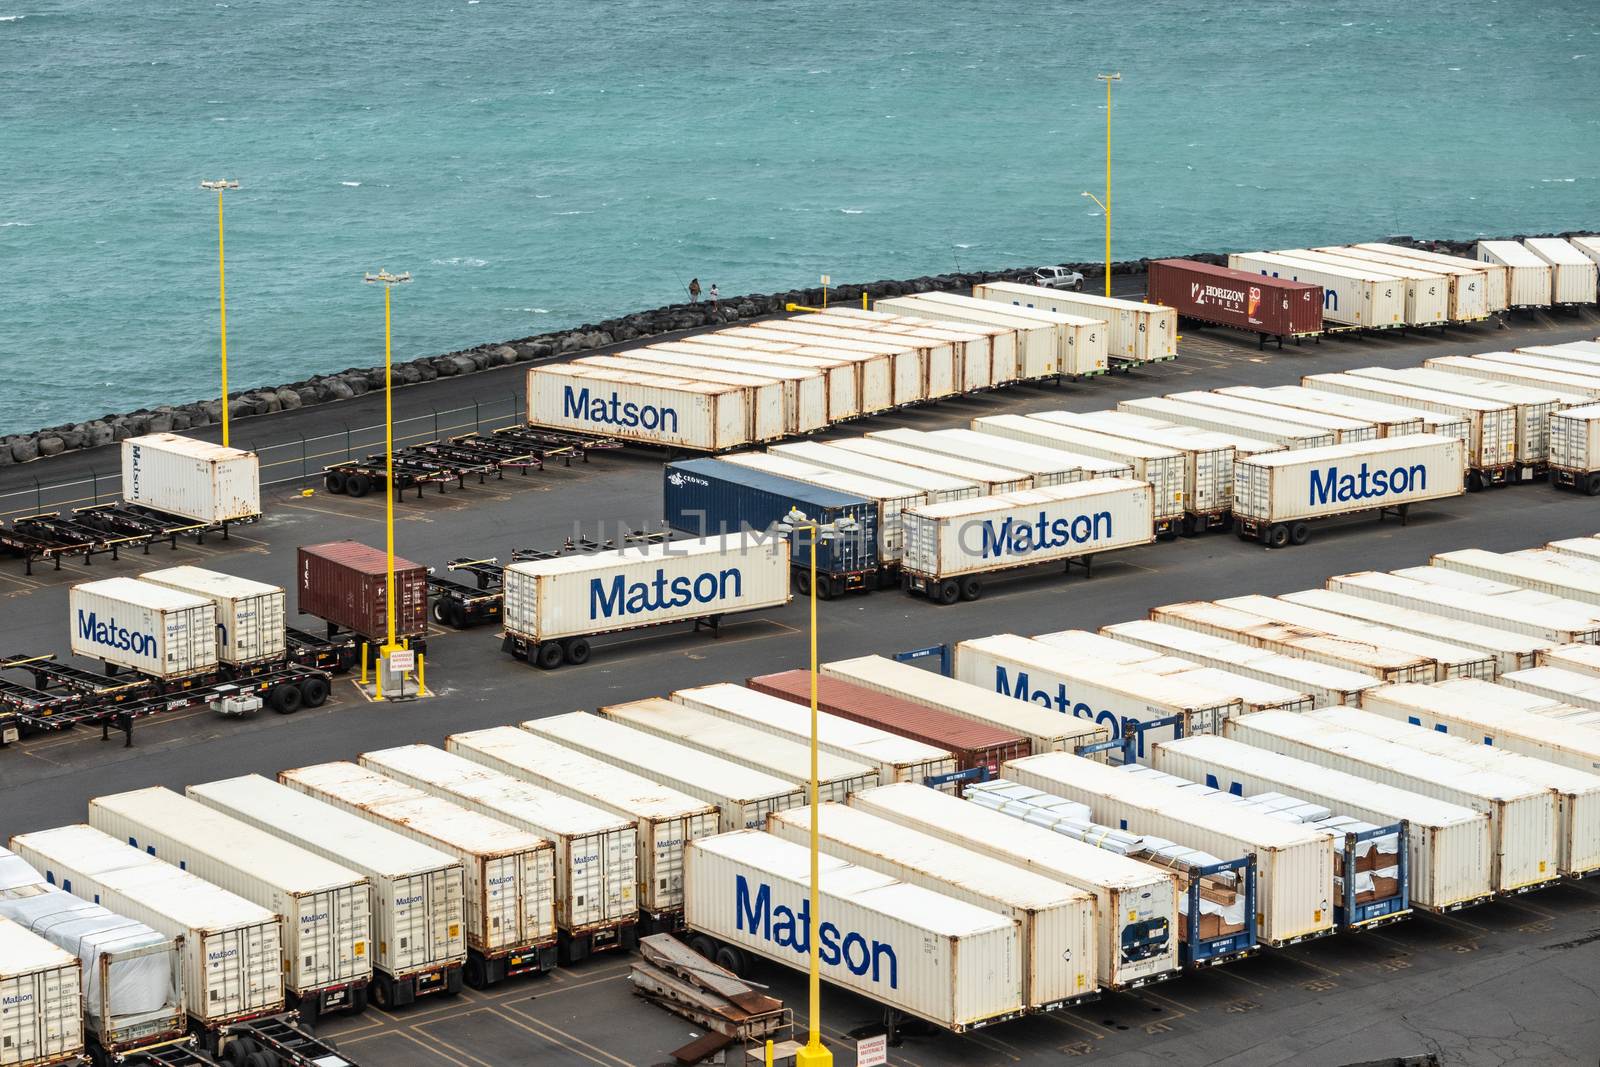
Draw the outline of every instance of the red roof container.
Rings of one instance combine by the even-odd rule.
[[[988,725],[833,678],[818,677],[818,709],[950,751],[955,757],[959,771],[984,766],[992,776],[999,776],[1004,761],[1031,755],[1031,744],[1026,738]],[[753,689],[809,706],[810,698],[810,672],[800,669],[748,679],[747,684]]]
[[[339,627],[374,640],[386,639],[386,552],[349,540],[299,547],[297,565],[298,613],[315,615]],[[397,556],[395,562],[396,591],[399,607],[395,621],[397,637],[417,637],[426,634],[428,603],[426,568]]]
[[[1277,337],[1316,334],[1322,331],[1323,292],[1320,286],[1181,259],[1151,260],[1147,276],[1147,301],[1176,308],[1179,316]]]

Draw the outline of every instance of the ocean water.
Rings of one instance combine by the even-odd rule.
[[[382,361],[381,294],[359,281],[367,269],[411,270],[416,282],[395,294],[397,359],[517,337],[682,299],[691,275],[729,295],[836,282],[1100,256],[1102,217],[1080,191],[1103,189],[1105,110],[1097,70],[1121,70],[1114,97],[1116,257],[1384,238],[1600,227],[1600,5],[1591,0],[1208,3],[1179,0],[950,3],[724,0],[294,2],[290,0],[0,0],[0,433],[212,394],[217,344],[215,200],[197,181],[224,176],[243,182],[227,201],[230,381],[236,389]]]

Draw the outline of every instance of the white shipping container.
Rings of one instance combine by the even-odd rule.
[[[980,299],[1105,321],[1107,328],[1107,357],[1132,362],[1150,362],[1168,360],[1176,357],[1177,311],[1167,306],[1018,283],[993,282],[974,285],[973,295]]]
[[[958,768],[953,754],[922,742],[819,710],[817,717],[818,750],[877,767],[880,784],[904,782],[922,783],[925,779],[952,773]],[[719,683],[675,691],[671,699],[692,708],[752,727],[781,738],[809,745],[811,730],[809,707],[732,683]],[[952,792],[953,784],[942,787]]]
[[[1596,373],[1591,368],[1600,367],[1600,341],[1576,341],[1562,344],[1523,346],[1514,350],[1515,354],[1533,355],[1574,364],[1574,369],[1581,373]]]
[[[180,869],[184,870],[282,917],[287,988],[304,1000],[318,997],[321,992],[364,987],[372,972],[368,884],[362,875],[161,786],[90,799],[88,809],[89,825]]]
[[[217,657],[223,664],[244,665],[276,661],[284,657],[286,650],[286,593],[282,587],[192,566],[180,566],[141,573],[138,580],[211,600],[215,606],[217,631]]]
[[[6,918],[0,916],[0,1007],[0,1067],[39,1067],[45,1065],[78,1063],[84,1043],[81,967],[79,958]]]
[[[1430,559],[1431,566],[1487,579],[1600,608],[1600,577],[1555,563],[1516,554],[1502,554],[1480,549],[1465,549],[1434,554]]]
[[[880,339],[890,342],[903,339],[918,347],[923,361],[921,390],[924,400],[935,400],[961,392],[960,364],[968,342],[988,343],[974,334],[941,329],[932,323],[918,325],[891,315],[853,308],[831,308],[820,313],[797,316],[789,321],[810,322],[818,325],[845,328],[870,336],[883,335]]]
[[[1275,253],[1313,265],[1321,264],[1352,273],[1377,285],[1398,284],[1403,293],[1404,323],[1409,326],[1427,326],[1442,325],[1449,318],[1449,286],[1442,275],[1419,266],[1403,267],[1374,263],[1361,257],[1310,249],[1290,249]]]
[[[786,425],[791,433],[807,433],[827,426],[830,422],[826,374],[822,370],[755,362],[711,347],[668,343],[627,350],[626,358],[677,368],[681,374],[692,369],[697,373],[707,371],[719,374],[736,374],[758,379],[769,379],[780,383],[784,397]]]
[[[1492,896],[1490,826],[1486,813],[1245,744],[1227,737],[1182,738],[1155,745],[1150,762],[1155,769],[1227,792],[1247,796],[1276,791],[1300,801],[1325,805],[1336,814],[1383,826],[1404,820],[1408,823],[1410,896],[1413,905],[1432,911],[1448,911]]]
[[[527,417],[530,425],[584,434],[595,434],[643,444],[713,452],[751,444],[749,432],[748,392],[742,387],[693,381],[683,377],[607,370],[568,363],[529,368],[527,372]]]
[[[1600,264],[1600,236],[1590,235],[1581,235],[1569,238],[1570,244],[1583,255]]]
[[[1221,410],[1269,420],[1291,426],[1300,426],[1333,434],[1333,443],[1350,443],[1374,439],[1380,436],[1378,428],[1374,423],[1345,416],[1315,412],[1267,401],[1237,395],[1224,390],[1214,391],[1194,390],[1170,394],[1166,398],[1217,408]]]
[[[981,322],[1016,323],[1020,327],[1019,336],[1027,342],[1021,346],[1016,375],[1019,380],[1043,379],[1063,374],[1092,375],[1104,373],[1108,365],[1108,331],[1104,315],[1081,315],[1006,304],[1002,305],[968,296],[946,293],[927,293],[920,296],[956,307],[961,312],[999,313],[999,319],[977,318]],[[1047,337],[1053,341],[1053,350],[1036,343]]]
[[[1430,275],[1438,276],[1442,280],[1447,299],[1447,319],[1452,322],[1468,322],[1482,320],[1489,314],[1488,287],[1483,271],[1439,262],[1425,264],[1421,261],[1363,246],[1320,247],[1319,251],[1370,264],[1377,268],[1408,278],[1424,278]]]
[[[645,911],[659,920],[683,909],[683,848],[687,841],[719,832],[720,815],[716,805],[508,725],[452,735],[445,740],[447,751],[513,777],[594,806],[636,823],[637,842],[638,902]]]
[[[1030,870],[1096,895],[1099,945],[1096,953],[1099,985],[1108,989],[1128,989],[1174,976],[1179,966],[1178,925],[1179,890],[1176,875],[1101,849],[976,804],[915,785],[899,783],[855,795],[849,805],[895,823]]]
[[[1593,561],[1600,560],[1600,534],[1587,537],[1568,538],[1549,542],[1546,547],[1553,551]]]
[[[1477,258],[1486,263],[1495,263],[1508,268],[1508,303],[1510,307],[1549,307],[1552,301],[1551,269],[1548,263],[1514,241],[1479,241],[1475,249]]]
[[[654,697],[600,707],[600,714],[624,725],[674,741],[789,782],[797,786],[809,786],[811,754],[809,744],[781,738],[742,723],[719,717],[664,698]],[[843,802],[850,793],[880,784],[877,768],[861,761],[818,750],[817,757],[818,795],[823,802]]]
[[[842,438],[829,442],[832,446],[852,452],[952,475],[978,484],[985,494],[996,494],[1032,488],[1033,478],[1020,470],[972,460],[960,460],[946,455],[870,437],[854,438]]]
[[[1554,643],[1600,643],[1600,620],[1578,606],[1552,599],[1545,603],[1533,603],[1427,581],[1405,575],[1366,571],[1334,576],[1326,580],[1327,589],[1374,601],[1516,632]],[[1419,573],[1433,568],[1413,568]]]
[[[1476,469],[1490,470],[1508,467],[1515,463],[1516,419],[1514,406],[1506,403],[1483,400],[1457,393],[1448,393],[1397,382],[1361,377],[1353,374],[1331,373],[1304,376],[1301,384],[1309,388],[1439,412],[1467,420],[1468,425],[1467,448],[1467,465]]]
[[[808,371],[822,374],[826,383],[827,409],[829,422],[843,421],[861,416],[861,366],[857,361],[839,356],[798,355],[794,350],[797,346],[758,339],[735,337],[720,333],[696,335],[692,343],[694,352],[733,359],[751,368]],[[673,351],[689,351],[691,342],[663,342],[658,346]]]
[[[152,585],[126,576],[73,585],[68,598],[71,653],[164,680],[178,679],[214,670],[218,662],[216,608],[210,599]]]
[[[1513,753],[1518,753],[1586,772],[1600,772],[1600,731],[1546,714],[1551,705],[1566,702],[1538,692],[1473,680],[1458,680],[1434,686],[1412,685],[1385,686],[1363,694],[1362,709],[1442,734],[1461,737]]]
[[[1553,413],[1550,425],[1550,465],[1552,470],[1564,472],[1573,477],[1575,484],[1590,496],[1600,495],[1600,477],[1594,477],[1600,470],[1600,404],[1591,404]]]
[[[261,514],[259,464],[257,454],[170,433],[155,433],[122,441],[122,497],[129,503],[142,505],[208,525],[256,518]]]
[[[1136,833],[1158,836],[1229,859],[1255,853],[1257,864],[1257,932],[1262,943],[1280,946],[1333,931],[1334,840],[1331,834],[1212,799],[1194,796],[1192,792],[1066,754],[1050,754],[1005,762],[1004,775],[1027,786],[1088,805],[1097,822]]]
[[[467,952],[463,922],[463,875],[461,862],[441,851],[384,828],[257,774],[189,786],[185,794],[193,800],[355,871],[367,877],[374,949],[373,966],[395,980],[431,976],[442,984],[442,972],[460,965]]]
[[[918,403],[926,399],[923,389],[925,377],[924,343],[902,336],[882,335],[871,330],[842,328],[831,325],[814,323],[798,318],[757,324],[753,329],[764,331],[767,335],[802,343],[802,350],[811,346],[872,356],[887,357],[890,370],[890,404],[895,407]]]
[[[1071,456],[1085,456],[1126,465],[1126,474],[1109,473],[1095,476],[1126,476],[1150,482],[1153,489],[1154,517],[1159,525],[1181,517],[1184,510],[1185,454],[1165,446],[1119,438],[1106,434],[1052,423],[1019,415],[981,416],[972,420],[971,428],[978,433],[1043,448],[1060,450]]]
[[[1007,442],[963,429],[924,431],[906,428],[868,432],[867,439],[886,441],[960,460],[966,459],[1020,472],[1031,477],[1033,489],[1085,480],[1090,476],[1066,453],[1024,446],[1008,447]]]
[[[1334,444],[1335,436],[1331,431],[1233,411],[1170,397],[1141,398],[1118,402],[1118,410],[1228,435],[1242,435],[1289,449],[1317,448]]]
[[[818,926],[820,975],[829,982],[949,1030],[960,1032],[1023,1014],[1022,952],[1016,920],[826,855],[820,860]],[[691,842],[687,850],[686,922],[691,927],[793,969],[805,971],[809,953],[804,928],[809,922],[810,862],[808,850],[763,832],[739,831]]]
[[[1415,262],[1427,267],[1432,266],[1476,271],[1482,279],[1486,310],[1490,313],[1506,310],[1508,306],[1509,270],[1502,265],[1482,262],[1472,257],[1462,257],[1404,246],[1378,243],[1352,245],[1354,250],[1371,250],[1395,257],[1404,262]]]
[[[1558,846],[1555,801],[1551,792],[1502,775],[1490,773],[1461,762],[1418,751],[1390,741],[1316,720],[1316,712],[1300,715],[1271,711],[1230,721],[1224,735],[1242,742],[1490,814],[1495,890],[1514,893],[1557,878]]]
[[[896,407],[896,397],[913,388],[918,367],[915,353],[906,347],[889,344],[854,342],[807,331],[785,329],[783,322],[746,327],[737,327],[718,333],[738,338],[789,346],[786,351],[828,359],[841,359],[854,363],[857,368],[856,382],[858,389],[856,403],[861,414],[868,415]]]
[[[1251,457],[1236,462],[1234,515],[1260,526],[1398,507],[1464,494],[1460,442],[1428,433]]]
[[[764,379],[741,373],[731,373],[695,367],[675,366],[619,355],[586,357],[571,361],[572,365],[618,372],[684,379],[714,385],[739,387],[745,391],[744,407],[746,419],[744,435],[749,442],[762,442],[779,439],[791,433],[804,432],[794,425],[790,406],[782,384],[774,379]]]
[[[1314,263],[1275,253],[1230,254],[1228,265],[1232,269],[1320,285],[1324,289],[1323,316],[1325,321],[1372,329],[1405,326],[1405,288],[1398,278],[1376,279],[1372,272],[1322,263]]]
[[[769,454],[843,473],[853,473],[881,482],[894,482],[919,490],[923,495],[923,502],[932,503],[955,499],[967,499],[981,495],[980,486],[974,482],[941,473],[851,452],[823,442],[807,441],[770,446]]]
[[[530,833],[426,793],[351,762],[332,762],[280,771],[279,780],[293,789],[456,857],[463,865],[467,945],[488,957],[519,956],[533,948],[554,945],[557,936],[554,918],[554,844]]]
[[[763,827],[767,812],[806,804],[806,790],[792,782],[585,712],[572,712],[521,723],[523,730],[636,773],[718,806],[724,830]]]
[[[507,632],[531,642],[544,642],[785,605],[790,598],[789,540],[748,532],[512,563],[504,570],[504,623]]]
[[[1522,240],[1523,248],[1551,267],[1551,302],[1556,305],[1569,304],[1595,304],[1597,297],[1597,262],[1575,246],[1560,238],[1529,238]]]
[[[285,1006],[280,916],[82,823],[13,837],[10,848],[54,885],[183,941],[185,1002],[190,1016],[206,1029],[281,1010]]]
[[[827,310],[829,315],[849,317],[890,334],[908,334],[952,340],[954,353],[950,382],[946,383],[937,379],[944,372],[936,364],[929,367],[928,399],[937,399],[943,396],[986,389],[995,384],[996,350],[1000,350],[1003,369],[1014,366],[1015,329],[1006,326],[950,321],[879,311],[839,307]]]
[[[1435,357],[1425,361],[1426,367],[1442,372],[1470,375],[1481,379],[1536,389],[1555,395],[1572,407],[1600,399],[1600,366],[1583,365],[1564,358],[1552,358],[1523,351],[1514,351],[1462,356]]]
[[[1600,713],[1600,678],[1586,672],[1564,669],[1559,666],[1542,666],[1507,674],[1500,681],[1505,686],[1553,701]]]
[[[1146,442],[1180,452],[1185,458],[1183,496],[1185,511],[1198,516],[1220,515],[1232,509],[1233,466],[1237,453],[1233,439],[1194,428],[1119,411],[1080,413],[1053,411],[1033,413],[1026,417],[1051,425],[1094,432],[1132,442]]]
[[[929,298],[935,294],[920,294],[874,301],[874,310],[891,314],[899,318],[947,324],[952,328],[991,331],[987,363],[969,356],[962,368],[962,392],[971,392],[1004,385],[1017,380],[1019,366],[1023,360],[1022,351],[1029,341],[1028,331],[1037,329],[1035,324],[1021,322],[1000,312],[990,313]]]
[[[925,492],[908,485],[878,479],[862,473],[848,472],[792,458],[782,454],[752,452],[732,454],[721,458],[734,465],[815,485],[875,502],[878,510],[877,532],[878,540],[877,551],[880,562],[893,562],[902,556],[904,539],[903,514],[905,509],[924,502]]]
[[[1545,389],[1536,389],[1512,383],[1481,378],[1452,365],[1437,366],[1438,361],[1428,360],[1424,367],[1395,369],[1372,367],[1352,369],[1349,374],[1405,383],[1512,405],[1517,416],[1516,453],[1518,461],[1529,467],[1546,463],[1548,458],[1549,418],[1552,412],[1582,398],[1570,397]]]
[[[859,809],[839,804],[825,804],[816,809],[821,847],[830,856],[1010,918],[1018,922],[1023,966],[1023,1002],[1030,1011],[1048,1011],[1092,994],[1096,989],[1096,900],[1092,894],[1031,871],[958,846]],[[810,847],[811,807],[770,815],[768,832],[793,844]]]
[[[1600,677],[1600,647],[1582,644],[1573,644],[1545,648],[1540,651],[1535,665],[1555,667],[1571,672],[1587,674],[1596,677]]]
[[[416,744],[361,754],[360,764],[409,786],[552,842],[555,848],[555,923],[570,938],[617,936],[609,932],[632,926],[638,918],[636,828],[634,822],[430,745]]]
[[[1380,437],[1432,432],[1465,440],[1466,430],[1464,421],[1449,419],[1450,431],[1439,429],[1440,420],[1431,413],[1412,408],[1310,389],[1296,385],[1268,387],[1241,386],[1227,387],[1217,390],[1219,394],[1259,400],[1287,408],[1347,417],[1371,423],[1378,428]]]

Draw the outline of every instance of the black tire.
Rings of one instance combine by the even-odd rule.
[[[982,582],[977,576],[968,576],[960,579],[960,596],[963,601],[976,601],[982,594]]]
[[[1280,523],[1269,526],[1264,533],[1264,541],[1269,548],[1282,548],[1290,541],[1290,532],[1288,527]]]
[[[1310,538],[1310,529],[1308,524],[1304,521],[1293,523],[1289,529],[1289,543],[1296,546],[1304,545]]]
[[[961,599],[961,585],[956,579],[946,579],[938,584],[935,590],[935,597],[938,603],[945,606],[953,605]]]
[[[466,985],[475,989],[483,988],[487,980],[486,969],[482,960],[469,954],[462,969],[463,979]]]
[[[433,604],[431,611],[434,621],[442,625],[446,624],[446,616],[445,607],[447,602],[443,599],[436,599]]]
[[[811,580],[810,571],[801,569],[795,571],[793,584],[797,595],[803,597],[809,596],[811,589]]]
[[[321,1016],[320,1005],[320,998],[313,997],[301,1001],[297,1008],[301,1022],[308,1028],[314,1029],[318,1020]]]
[[[1468,492],[1479,492],[1483,490],[1485,486],[1483,475],[1477,471],[1473,471],[1468,474],[1466,482],[1466,488]]]
[[[369,1004],[369,994],[370,986],[366,986],[352,991],[348,1013],[353,1016],[359,1016],[365,1012]]]
[[[256,1051],[247,1056],[244,1062],[245,1067],[280,1067],[278,1058],[275,1054],[264,1051]]]
[[[591,653],[591,646],[589,640],[583,637],[575,637],[567,640],[564,644],[564,653],[565,661],[573,665],[582,665],[590,659]]]
[[[328,681],[318,676],[312,676],[303,680],[299,686],[302,706],[308,708],[317,708],[325,704],[331,691]]]
[[[551,670],[560,666],[563,661],[563,651],[562,646],[559,642],[549,641],[541,644],[534,656],[530,657],[530,662],[534,662],[540,669]]]
[[[1600,496],[1600,472],[1590,472],[1583,481],[1582,487],[1584,494],[1590,496]]]
[[[703,935],[694,935],[689,939],[688,944],[693,951],[707,959],[714,959],[717,948],[716,944],[710,937]]]
[[[301,709],[303,698],[298,686],[292,683],[280,683],[270,691],[267,702],[269,707],[275,712],[281,715],[293,714]]]
[[[327,471],[324,479],[325,489],[331,494],[344,494],[346,490],[346,475],[340,471]]]
[[[746,961],[742,952],[730,945],[722,945],[716,949],[713,961],[719,966],[737,975],[743,975],[746,970]]]
[[[366,496],[372,490],[372,480],[364,474],[352,473],[346,477],[345,488],[346,494],[352,497],[359,498]]]
[[[394,999],[393,992],[389,979],[379,976],[369,985],[370,1002],[381,1010],[387,1011],[392,1009]]]
[[[447,601],[446,606],[446,624],[455,629],[463,629],[467,625],[466,610],[464,605],[455,601]]]
[[[833,579],[828,576],[822,576],[818,578],[817,587],[817,595],[818,599],[826,601],[832,600],[837,594],[837,590]]]

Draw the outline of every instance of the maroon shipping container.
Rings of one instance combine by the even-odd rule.
[[[985,766],[993,777],[999,775],[1003,761],[1032,755],[1030,742],[1019,735],[904,699],[833,678],[818,677],[818,708],[826,712],[950,751],[955,757],[959,771]],[[809,706],[810,698],[810,672],[799,669],[749,679],[747,683],[753,689]]]
[[[1175,308],[1180,316],[1278,338],[1317,334],[1322,331],[1323,292],[1320,286],[1181,259],[1152,260],[1148,266],[1147,301]]]
[[[385,551],[349,540],[299,547],[297,567],[298,613],[316,615],[333,625],[379,642],[387,638]],[[426,568],[396,556],[395,579],[399,608],[395,622],[397,637],[422,637],[427,629],[428,592]]]

